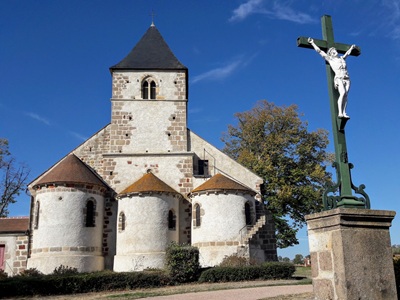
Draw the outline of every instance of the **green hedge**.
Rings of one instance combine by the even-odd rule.
[[[237,281],[256,280],[260,279],[264,280],[275,279],[284,279],[291,278],[295,271],[295,267],[292,263],[269,262],[258,266],[228,267],[216,267],[208,270],[202,273],[199,279],[200,282],[222,282]]]
[[[169,276],[162,272],[140,272],[118,273],[104,271],[100,272],[81,274],[63,276],[51,275],[47,275],[38,277],[20,276],[11,277],[0,281],[0,298],[20,296],[49,295],[55,295],[81,293],[105,291],[106,290],[117,290],[143,288],[161,287],[170,284]]]
[[[177,280],[184,281],[196,281],[198,272],[198,253],[195,249],[185,248],[185,250],[176,252],[174,257],[181,258],[191,258],[186,261],[188,268],[187,270],[177,268],[174,279],[168,273],[161,271],[156,271],[130,272],[118,273],[110,271],[64,275],[32,275],[16,276],[7,278],[0,280],[0,298],[57,295],[63,295],[81,293],[131,289],[160,287],[177,283]],[[293,274],[295,270],[294,265],[289,263],[278,263],[272,262],[257,266],[231,267],[217,267],[206,270],[201,274],[199,281],[204,282],[236,281],[264,279],[277,279],[290,278]]]
[[[400,298],[400,260],[399,258],[395,258],[393,261],[394,265],[394,269],[396,285],[398,297],[399,300]]]

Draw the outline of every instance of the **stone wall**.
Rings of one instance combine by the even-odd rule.
[[[120,71],[113,73],[112,90],[112,98],[117,99],[142,99],[142,81],[150,77],[156,84],[156,100],[172,100],[170,99],[182,100],[187,99],[186,74],[185,70],[179,71],[166,71],[168,70],[147,72],[133,71]]]
[[[27,265],[28,251],[28,236],[24,233],[14,234],[0,234],[0,244],[5,246],[5,262],[4,271],[10,276],[14,276],[26,269]]]

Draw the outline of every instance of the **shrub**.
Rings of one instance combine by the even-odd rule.
[[[232,254],[234,255],[226,256],[225,256],[219,266],[222,267],[239,267],[251,265],[256,265],[256,262],[248,258],[236,255],[237,254]]]
[[[55,268],[53,272],[50,274],[55,275],[74,275],[79,273],[77,269],[77,268],[70,267],[62,265],[58,266],[60,267]]]
[[[266,262],[262,264],[263,272],[263,279],[287,279],[292,277],[296,270],[295,265],[291,263],[283,262]]]
[[[394,258],[393,262],[394,264],[394,268],[395,278],[397,290],[398,295],[400,295],[400,259],[398,258]]]
[[[270,279],[283,279],[290,278],[293,274],[295,272],[295,268],[293,264],[289,263],[267,262],[259,266],[226,267],[216,267],[203,272],[198,280],[201,282],[222,282],[237,281],[254,280],[261,279],[265,280]]]
[[[180,283],[197,281],[200,268],[199,259],[199,250],[195,247],[188,245],[180,245],[176,243],[171,243],[166,250],[166,264],[168,272],[171,277],[172,281]]]
[[[0,269],[0,280],[4,279],[8,277],[8,275],[4,270]]]
[[[35,268],[31,268],[21,271],[18,275],[18,276],[31,277],[36,277],[43,276],[44,274]]]

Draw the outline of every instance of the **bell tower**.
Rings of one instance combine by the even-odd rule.
[[[110,153],[119,154],[140,153],[159,154],[171,152],[187,152],[187,112],[188,90],[188,70],[174,55],[153,23],[140,40],[127,56],[117,64],[109,68],[112,75],[112,112],[110,138],[111,142]]]

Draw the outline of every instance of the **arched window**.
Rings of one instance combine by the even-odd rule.
[[[151,81],[150,84],[150,99],[156,99],[156,85],[154,81]]]
[[[34,228],[37,229],[38,229],[39,225],[39,221],[40,207],[40,203],[41,202],[37,201],[36,206],[35,216],[34,223]]]
[[[142,84],[142,99],[156,99],[156,85],[155,81],[150,78],[148,78],[144,80]]]
[[[149,83],[146,81],[144,81],[142,87],[142,99],[148,99],[149,94],[148,91]]]
[[[121,212],[119,216],[118,228],[119,232],[124,231],[126,227],[126,218],[124,212]]]
[[[245,205],[245,211],[246,225],[252,225],[251,216],[251,208],[249,202],[246,202]]]
[[[86,206],[86,227],[94,227],[95,225],[95,212],[94,201],[92,200],[88,200]]]
[[[173,230],[177,229],[176,228],[176,215],[175,215],[173,210],[169,210],[168,215],[168,229]]]
[[[201,226],[201,209],[199,204],[196,204],[195,207],[195,226],[197,227]]]

